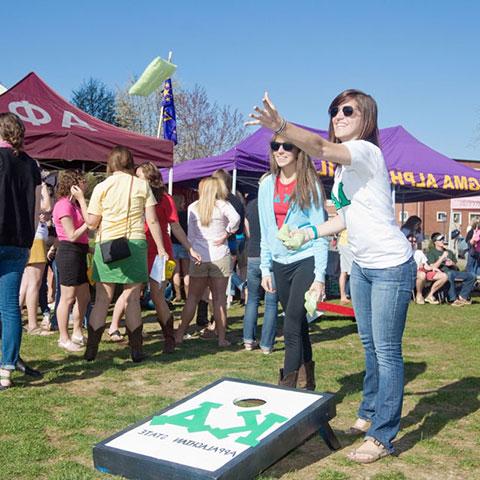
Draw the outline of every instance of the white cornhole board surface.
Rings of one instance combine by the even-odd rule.
[[[101,471],[118,474],[131,479],[163,479],[184,478],[201,479],[252,478],[305,440],[336,414],[332,395],[283,388],[233,379],[221,379],[175,404],[102,442],[94,447],[94,466]],[[254,406],[238,406],[241,400],[259,400],[264,402],[254,402]]]

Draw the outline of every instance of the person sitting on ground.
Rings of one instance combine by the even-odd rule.
[[[448,275],[440,270],[441,269],[431,267],[428,263],[428,260],[423,251],[417,248],[417,238],[413,235],[408,235],[408,239],[412,245],[412,248],[414,252],[414,259],[417,264],[416,293],[416,304],[425,304],[425,302],[432,304],[439,304],[440,302],[436,299],[434,295],[438,291],[448,282]],[[427,281],[433,282],[428,294],[424,299],[423,294],[423,290]]]
[[[471,292],[475,286],[476,276],[472,273],[463,271],[459,271],[457,264],[457,259],[454,253],[446,248],[444,244],[445,238],[443,234],[437,232],[432,234],[431,238],[434,246],[428,251],[427,255],[428,263],[434,268],[438,268],[447,274],[449,282],[448,296],[448,300],[454,307],[459,307],[472,303],[469,299]],[[455,283],[456,280],[463,280],[458,298]]]

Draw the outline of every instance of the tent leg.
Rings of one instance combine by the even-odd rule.
[[[170,167],[168,173],[168,194],[171,195],[172,195],[173,191],[173,167]]]
[[[236,192],[237,174],[237,170],[238,169],[234,168],[232,174],[232,193],[235,194]]]

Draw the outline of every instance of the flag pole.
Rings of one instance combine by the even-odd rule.
[[[162,105],[160,111],[159,121],[157,131],[157,138],[159,138],[161,137],[162,129],[162,124],[163,114],[164,108],[162,103]],[[172,51],[169,51],[168,58],[168,62],[171,62],[172,56]]]
[[[172,195],[173,191],[173,167],[170,167],[168,171],[168,190],[167,190],[169,195]],[[160,111],[159,121],[157,131],[157,138],[160,139],[162,131],[164,106],[163,107],[163,102]],[[173,52],[169,50],[168,58],[168,62],[171,62],[173,54]]]

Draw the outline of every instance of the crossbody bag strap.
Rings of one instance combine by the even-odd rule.
[[[125,237],[127,238],[128,231],[129,227],[129,218],[131,199],[131,195],[133,183],[133,176],[132,174],[131,178],[129,190],[128,199],[127,216],[126,220]]]

